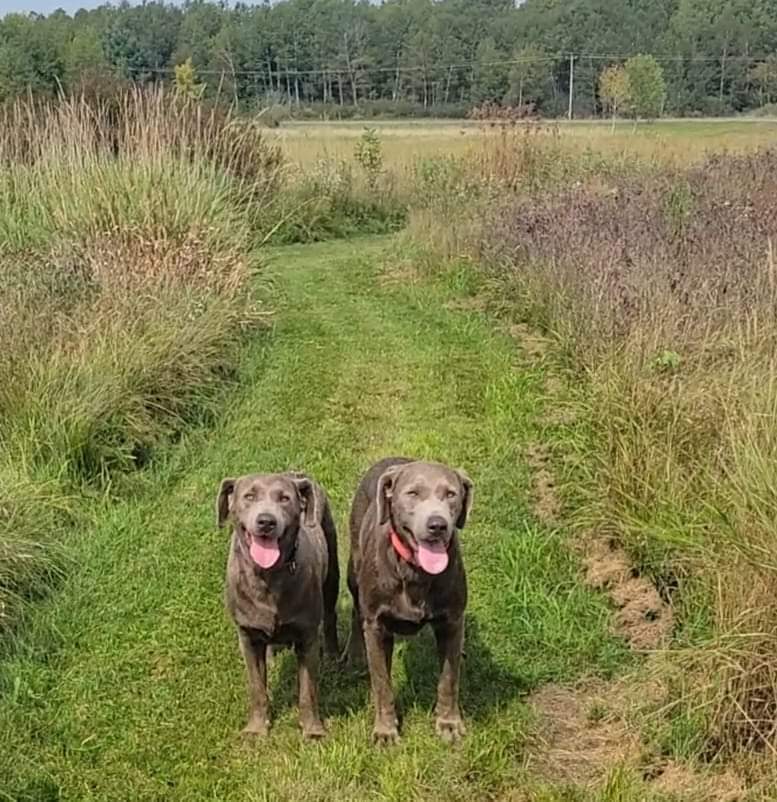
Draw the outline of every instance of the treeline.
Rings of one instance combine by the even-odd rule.
[[[299,110],[311,107],[341,115],[369,107],[398,112],[458,112],[483,103],[532,104],[545,116],[566,113],[570,81],[570,54],[574,54],[574,112],[579,116],[605,112],[599,93],[601,72],[637,53],[655,54],[663,70],[667,89],[666,114],[722,114],[758,108],[777,100],[777,0],[529,0],[517,5],[511,0],[391,0],[375,5],[363,0],[287,0],[275,4],[235,5],[192,0],[180,6],[152,1],[139,6],[104,6],[70,16],[60,10],[48,16],[10,14],[0,20],[0,100],[28,93],[103,92],[122,82],[146,83],[172,80],[175,66],[191,60],[197,85],[206,95],[226,97],[248,108],[280,103]]]

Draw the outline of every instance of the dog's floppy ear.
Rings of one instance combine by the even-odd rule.
[[[221,483],[217,497],[216,504],[216,515],[217,525],[219,528],[223,527],[229,517],[231,497],[234,491],[237,480],[233,478],[224,478]]]
[[[376,501],[377,508],[378,522],[382,524],[389,520],[390,512],[390,504],[396,479],[401,470],[402,465],[395,465],[387,469],[380,477],[377,484]]]
[[[456,521],[456,529],[463,529],[471,510],[473,502],[473,485],[472,481],[466,473],[461,470],[457,470],[456,472],[462,487],[463,495],[461,511]]]
[[[304,516],[304,522],[307,527],[315,526],[318,520],[318,514],[317,493],[311,480],[303,475],[297,474],[292,478],[303,506]]]

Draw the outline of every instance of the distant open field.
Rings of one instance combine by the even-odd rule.
[[[591,149],[610,154],[627,152],[647,158],[658,158],[681,162],[698,159],[711,151],[729,150],[736,151],[777,143],[777,120],[735,119],[715,120],[668,120],[635,126],[630,122],[618,122],[613,133],[610,123],[601,121],[560,122],[554,121],[538,125],[550,135],[556,135],[573,150]],[[396,166],[408,163],[416,158],[453,154],[463,155],[486,137],[497,135],[503,129],[468,121],[435,120],[394,121],[290,122],[284,124],[278,134],[289,157],[294,161],[304,164],[326,158],[351,158],[354,144],[365,128],[375,128],[382,139],[386,166]]]

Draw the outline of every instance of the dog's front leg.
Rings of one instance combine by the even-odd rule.
[[[238,631],[240,648],[246,665],[249,697],[249,719],[243,730],[243,734],[262,736],[267,735],[269,724],[269,704],[267,690],[267,644],[251,634],[249,630],[239,627]]]
[[[320,647],[318,636],[295,645],[298,662],[299,714],[301,727],[305,738],[321,738],[327,733],[320,718],[318,702],[318,674]]]
[[[375,714],[375,721],[372,737],[375,742],[388,744],[399,741],[398,725],[390,674],[394,640],[377,621],[364,619],[364,635]]]
[[[466,733],[459,706],[459,684],[464,632],[463,617],[453,621],[442,621],[434,626],[441,671],[438,684],[436,715],[436,732],[444,741],[455,742]]]

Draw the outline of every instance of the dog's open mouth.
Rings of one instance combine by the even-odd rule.
[[[449,555],[448,553],[449,543],[441,539],[436,539],[418,540],[411,536],[410,541],[415,554],[415,560],[419,567],[428,574],[437,575],[445,571],[449,563]]]
[[[260,567],[264,569],[268,569],[273,567],[277,564],[281,557],[280,545],[276,536],[267,536],[246,531],[246,535],[249,543],[249,553],[253,561]]]

